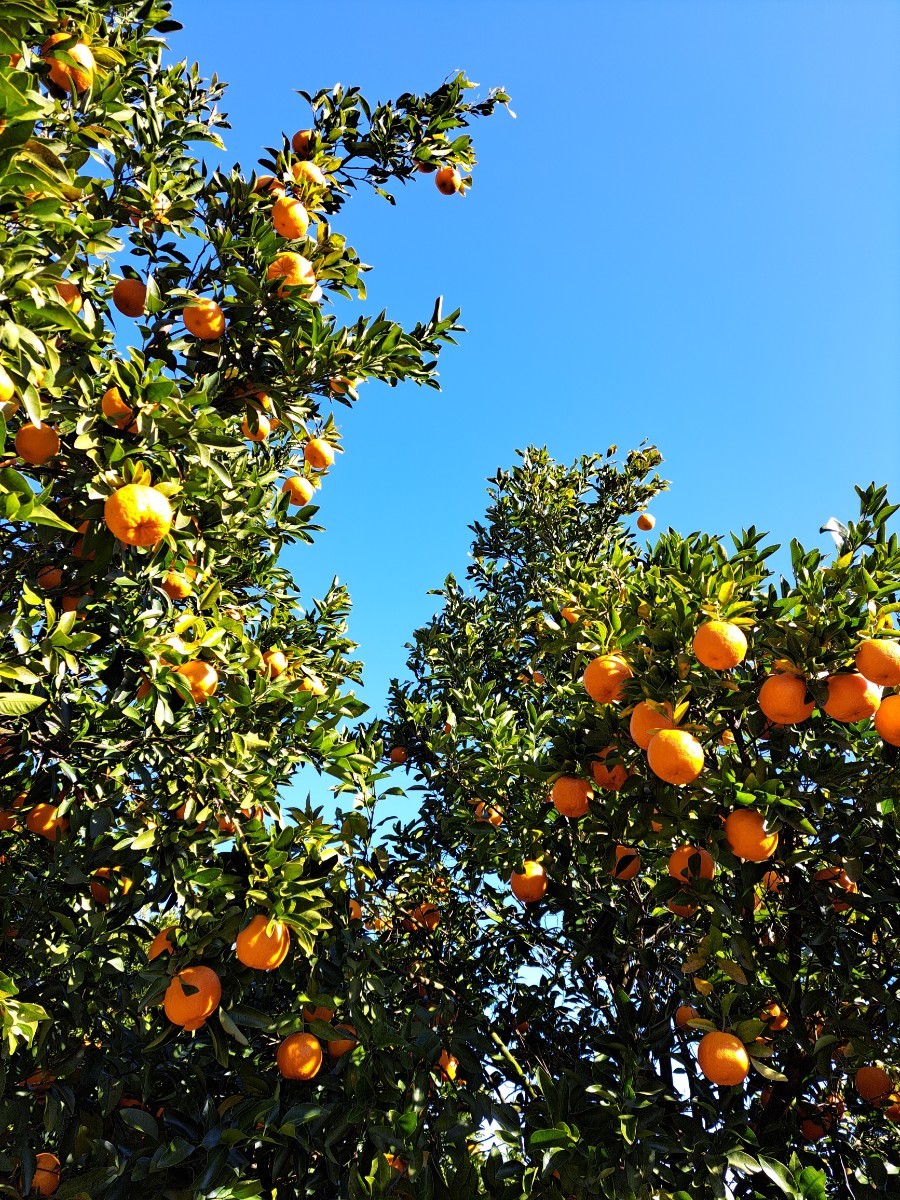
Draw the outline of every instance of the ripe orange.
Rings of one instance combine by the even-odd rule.
[[[746,808],[732,811],[725,820],[724,829],[727,842],[735,856],[747,861],[760,862],[770,858],[778,847],[779,834],[766,832],[764,815],[757,810]]]
[[[890,745],[900,746],[900,695],[892,694],[884,699],[876,712],[874,720],[875,729],[881,738]]]
[[[578,612],[570,606],[566,606],[561,609],[560,614],[561,618],[568,624],[576,624],[579,618]]]
[[[591,765],[592,776],[597,786],[605,790],[616,792],[621,789],[628,777],[629,773],[624,763],[619,762],[608,767],[605,763],[605,759],[612,754],[617,756],[618,752],[615,747],[609,746],[600,753],[599,758],[594,760]]]
[[[833,1126],[833,1117],[829,1114],[821,1113],[816,1114],[802,1118],[800,1124],[800,1131],[803,1138],[808,1141],[815,1141],[823,1139]]]
[[[160,587],[170,599],[179,600],[189,597],[193,591],[192,582],[186,574],[177,570],[169,569],[166,574]]]
[[[404,747],[396,746],[390,750],[389,756],[389,760],[392,764],[401,765],[407,761],[408,753]]]
[[[779,1003],[770,1000],[762,1009],[759,1015],[761,1020],[766,1020],[768,1028],[771,1032],[780,1032],[787,1028],[789,1023],[788,1015]]]
[[[304,237],[309,226],[310,220],[306,209],[300,201],[286,196],[281,196],[275,200],[272,211],[272,220],[275,231],[281,236],[288,239],[296,240]]]
[[[112,296],[113,303],[120,313],[131,318],[135,318],[144,314],[146,302],[147,290],[146,286],[138,280],[131,278],[123,278],[116,283],[113,289]]]
[[[140,547],[155,547],[169,532],[173,519],[173,512],[168,498],[153,487],[129,483],[114,492],[106,499],[104,507],[104,520],[109,529],[119,541],[126,545]]]
[[[328,1008],[323,1006],[308,1006],[303,1009],[303,1019],[308,1023],[317,1020],[328,1022],[331,1021],[334,1015],[334,1010]]]
[[[306,461],[313,469],[324,471],[333,464],[335,456],[334,448],[326,441],[320,438],[315,438],[307,442],[304,448],[304,457]]]
[[[856,882],[851,880],[844,869],[836,864],[818,871],[814,877],[814,881],[827,884],[831,888],[836,887],[848,894],[858,894],[858,886]],[[847,902],[837,899],[832,899],[832,906],[835,912],[844,912],[850,907]]]
[[[267,269],[267,280],[272,281],[278,279],[282,281],[277,294],[282,298],[287,297],[291,288],[303,287],[312,289],[317,284],[314,269],[309,260],[295,252],[285,251],[276,256]]]
[[[689,918],[695,915],[697,908],[695,904],[682,900],[671,899],[667,902],[667,906],[674,915],[684,918]]]
[[[60,31],[47,38],[40,48],[40,56],[49,64],[49,77],[56,86],[66,91],[80,93],[92,86],[95,64],[94,57],[90,49],[84,42],[79,40],[60,52],[66,54],[76,65],[71,65],[52,55],[51,50],[59,43],[71,40],[73,33]]]
[[[357,1042],[356,1031],[354,1027],[348,1024],[342,1023],[335,1026],[336,1032],[343,1032],[348,1035],[343,1038],[328,1041],[328,1052],[331,1057],[337,1058],[342,1056],[355,1048]]]
[[[25,1078],[24,1083],[31,1090],[40,1093],[46,1093],[58,1077],[53,1072],[40,1068],[30,1074]]]
[[[12,400],[15,394],[15,388],[11,378],[6,370],[0,365],[0,405],[6,405]]]
[[[26,828],[30,831],[54,842],[61,840],[69,831],[69,823],[66,818],[58,816],[58,809],[49,803],[38,803],[28,814],[25,821]]]
[[[351,921],[361,921],[363,916],[362,907],[359,901],[355,898],[351,897],[348,903],[348,907],[349,917]]]
[[[674,1020],[677,1028],[683,1028],[692,1020],[699,1017],[699,1011],[692,1006],[683,1003],[676,1010]]]
[[[291,140],[291,149],[299,157],[305,157],[308,153],[311,140],[314,135],[314,131],[309,129],[296,131]]]
[[[889,1098],[894,1087],[890,1075],[882,1068],[875,1066],[863,1066],[857,1070],[855,1077],[855,1086],[862,1099],[879,1107]]]
[[[856,651],[855,664],[859,673],[876,685],[887,687],[900,687],[900,640],[882,638],[865,640]]]
[[[314,162],[303,160],[292,165],[291,172],[295,183],[301,186],[305,184],[314,187],[327,187],[327,179],[321,169]]]
[[[282,491],[288,495],[289,504],[303,507],[309,504],[314,494],[315,487],[312,481],[304,476],[296,475],[285,479],[282,486]]]
[[[694,654],[703,665],[711,669],[720,671],[734,668],[743,660],[747,651],[747,640],[741,629],[733,623],[717,620],[711,620],[700,626],[694,637],[693,644]]]
[[[523,873],[513,872],[510,881],[511,889],[515,897],[524,904],[536,903],[546,894],[548,883],[546,869],[539,863],[532,860],[526,860],[523,865]]]
[[[805,679],[788,673],[776,673],[767,677],[761,686],[758,699],[761,710],[771,723],[778,725],[788,725],[802,723],[810,717],[816,704],[806,699],[807,692]]]
[[[615,862],[610,872],[613,878],[619,881],[626,881],[635,877],[639,873],[641,862],[640,857],[636,850],[622,845],[617,845],[615,852]]]
[[[715,873],[715,862],[705,849],[689,845],[682,845],[675,850],[669,858],[667,866],[668,874],[678,880],[690,882],[696,878],[711,880]],[[696,858],[696,862],[692,862]]]
[[[54,588],[59,587],[62,581],[62,573],[58,568],[48,565],[41,568],[37,573],[36,579],[39,586],[44,590],[50,590]]]
[[[638,703],[632,712],[629,725],[629,731],[632,738],[641,749],[647,750],[653,735],[661,729],[670,729],[674,727],[672,705],[667,702],[659,704],[645,700]]]
[[[446,166],[439,169],[435,175],[435,183],[439,191],[444,195],[452,195],[461,190],[462,180],[460,173],[454,168],[450,166]]]
[[[443,1080],[447,1081],[451,1081],[455,1080],[458,1070],[459,1064],[457,1059],[444,1049],[441,1053],[437,1062],[436,1067],[440,1072]]]
[[[278,196],[282,196],[286,194],[286,188],[284,184],[281,180],[269,175],[261,175],[257,179],[253,189],[257,193],[263,193]]]
[[[268,971],[273,970],[280,966],[287,956],[290,948],[290,930],[282,921],[274,920],[263,914],[257,914],[237,935],[235,946],[237,959],[243,964],[254,969]]]
[[[205,661],[194,659],[174,668],[174,672],[186,680],[192,698],[196,704],[201,704],[214,695],[218,685],[218,674],[215,668]]]
[[[31,465],[38,466],[43,465],[59,453],[61,446],[60,438],[52,426],[43,424],[39,427],[29,422],[20,427],[15,438],[15,449],[18,456]]]
[[[287,1036],[278,1047],[276,1060],[279,1072],[285,1079],[296,1080],[307,1080],[313,1078],[321,1068],[323,1057],[321,1043],[312,1035],[301,1031]]]
[[[58,1189],[61,1178],[61,1171],[60,1162],[55,1154],[48,1152],[40,1152],[35,1157],[35,1168],[33,1174],[30,1194],[46,1197],[52,1196]]]
[[[0,810],[0,832],[8,832],[16,828],[18,821],[17,810],[22,808],[27,797],[26,792],[21,792],[12,802],[11,808]]]
[[[881,687],[871,682],[859,673],[844,673],[829,676],[827,680],[828,697],[823,710],[830,716],[841,723],[855,723],[873,716],[877,711],[881,701]]]
[[[219,339],[225,331],[227,323],[223,312],[219,305],[214,300],[207,298],[199,298],[191,304],[185,307],[182,313],[182,318],[188,332],[201,339],[210,341]]]
[[[735,1035],[716,1031],[705,1034],[698,1044],[697,1055],[699,1068],[709,1081],[720,1086],[736,1086],[743,1082],[749,1072],[750,1063],[748,1054],[743,1044]]]
[[[148,958],[151,962],[165,953],[171,954],[175,951],[174,936],[178,928],[174,926],[165,928],[157,933],[152,940],[147,951]]]
[[[69,280],[56,281],[55,285],[58,295],[68,309],[77,314],[80,310],[82,306],[82,299],[80,291],[77,285]]]
[[[481,823],[489,823],[495,828],[499,827],[503,822],[503,814],[497,807],[487,807],[484,802],[479,802],[475,809],[475,820]]]
[[[437,928],[440,922],[440,910],[434,905],[429,902],[423,902],[414,908],[403,921],[403,928],[409,931],[416,929],[425,929],[431,932]]]
[[[651,738],[647,753],[649,766],[655,775],[666,782],[678,786],[689,784],[699,776],[704,766],[704,754],[702,746],[690,733],[677,729],[661,729]]]
[[[213,970],[204,966],[192,966],[184,969],[173,977],[166,991],[164,1001],[164,1011],[170,1021],[190,1031],[201,1028],[218,1007],[221,999],[221,981]],[[187,993],[183,985],[196,990]]]
[[[286,656],[283,651],[275,649],[271,649],[264,652],[262,656],[263,666],[263,672],[272,678],[277,678],[283,674],[288,668],[288,661]]]
[[[121,876],[118,870],[114,871],[108,867],[100,867],[94,874],[90,882],[90,891],[93,898],[98,904],[105,907],[109,904],[111,897],[111,888],[107,885],[115,880],[118,884],[118,894],[125,897],[132,889],[134,880]]]
[[[244,437],[251,442],[258,443],[265,441],[268,437],[272,429],[272,425],[268,418],[262,413],[255,413],[255,430],[251,425],[249,417],[245,416],[242,420],[241,429]]]
[[[600,705],[621,701],[623,697],[623,685],[633,674],[632,667],[617,653],[610,653],[597,657],[588,664],[583,676],[584,687],[593,700]]]
[[[101,401],[101,410],[104,416],[113,420],[120,430],[126,428],[131,422],[133,418],[133,409],[125,401],[120,389],[116,386],[112,386],[105,391]]]
[[[592,791],[587,781],[571,777],[562,777],[554,783],[551,793],[551,798],[554,806],[559,813],[564,816],[577,819],[583,816],[588,812]]]

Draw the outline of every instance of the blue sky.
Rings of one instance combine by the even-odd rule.
[[[564,460],[617,443],[623,452],[647,438],[660,446],[673,487],[654,508],[661,525],[721,532],[755,523],[780,539],[814,543],[825,518],[855,514],[854,483],[885,482],[900,497],[900,78],[896,69],[900,6],[878,0],[588,0],[578,3],[344,3],[308,11],[291,2],[230,0],[177,0],[174,14],[186,27],[171,39],[173,50],[229,81],[227,161],[253,168],[262,147],[307,124],[307,110],[294,90],[355,83],[372,101],[432,88],[459,67],[484,86],[503,85],[512,95],[516,121],[502,113],[474,127],[479,164],[466,199],[440,197],[428,177],[400,194],[395,209],[372,196],[351,202],[339,224],[372,270],[365,309],[410,322],[429,314],[435,295],[460,308],[469,333],[441,361],[442,394],[368,384],[355,411],[339,410],[345,449],[321,492],[321,539],[287,558],[305,596],[320,595],[334,574],[350,586],[355,608],[351,629],[367,667],[365,698],[378,707],[390,677],[404,672],[404,642],[435,608],[427,590],[465,567],[470,523],[484,511],[486,478],[532,441]]]

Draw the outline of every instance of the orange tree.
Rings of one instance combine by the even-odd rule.
[[[420,1032],[396,971],[366,964],[366,935],[348,903],[351,817],[334,830],[313,810],[282,812],[278,794],[299,764],[311,764],[363,795],[375,747],[351,739],[343,726],[362,709],[347,688],[359,675],[346,629],[348,597],[340,586],[305,608],[277,556],[285,545],[309,540],[339,442],[332,404],[353,405],[364,380],[435,385],[436,356],[459,326],[440,310],[408,329],[381,315],[340,324],[329,304],[364,299],[363,264],[334,225],[355,186],[379,189],[433,172],[440,193],[461,190],[475,158],[465,126],[507,99],[501,92],[471,104],[463,75],[428,93],[372,108],[354,88],[310,96],[310,125],[265,153],[262,176],[206,169],[195,156],[198,143],[221,149],[220,82],[164,60],[164,33],[177,27],[166,1],[14,0],[0,14],[0,503],[0,1013],[3,1021],[0,1174],[3,1194],[198,1196],[369,1194],[396,1183],[402,1163],[387,1158],[408,1128],[437,1127],[443,1086],[434,1034]]]
[[[900,550],[883,488],[860,490],[861,516],[856,524],[828,523],[838,545],[834,559],[791,543],[791,579],[771,572],[772,547],[754,527],[726,541],[703,533],[636,540],[633,527],[650,528],[659,454],[645,447],[617,464],[611,451],[564,468],[536,449],[493,480],[487,518],[476,524],[465,586],[449,577],[437,616],[414,635],[407,683],[394,685],[385,737],[421,799],[420,816],[387,840],[397,872],[408,879],[452,878],[444,919],[468,941],[470,962],[448,986],[456,1009],[446,1042],[467,1075],[493,1081],[495,1130],[472,1169],[489,1194],[591,1197],[871,1197],[898,1194],[900,1087],[898,924],[900,854],[896,810],[900,732],[900,643],[893,622],[900,591]]]

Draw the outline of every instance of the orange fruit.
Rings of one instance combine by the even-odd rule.
[[[111,897],[111,888],[107,885],[115,880],[118,884],[118,891],[121,896],[127,895],[133,887],[133,880],[121,876],[117,869],[115,873],[110,867],[100,867],[94,874],[90,882],[90,891],[93,898],[98,904],[105,907],[109,904]]]
[[[304,476],[295,475],[285,479],[282,486],[282,491],[288,495],[289,504],[303,507],[309,504],[313,496],[315,489],[313,482]]]
[[[788,725],[802,723],[810,717],[815,707],[814,701],[806,699],[807,690],[805,679],[789,673],[775,673],[767,677],[761,686],[758,698],[760,709],[770,722],[776,725]]]
[[[823,1113],[803,1118],[800,1123],[800,1133],[806,1141],[816,1141],[825,1137],[833,1125],[833,1118],[828,1114]]]
[[[890,1075],[882,1068],[875,1066],[863,1066],[856,1071],[855,1082],[856,1089],[862,1099],[879,1107],[889,1098],[894,1087]]]
[[[49,803],[39,803],[27,814],[25,822],[26,828],[31,832],[39,835],[53,842],[61,840],[69,831],[69,823],[66,818],[58,816],[58,809]]]
[[[711,880],[715,873],[715,862],[705,849],[689,845],[681,845],[670,855],[667,866],[668,874],[678,880],[690,882],[696,878]]]
[[[0,832],[7,832],[15,829],[18,823],[17,810],[22,808],[27,797],[26,793],[22,792],[13,800],[11,808],[0,810]]]
[[[15,437],[15,449],[18,456],[31,465],[41,466],[60,453],[61,443],[56,430],[51,426],[43,424],[39,427],[30,422],[21,425]]]
[[[277,678],[283,674],[288,668],[288,659],[282,651],[275,649],[271,649],[264,652],[262,656],[263,665],[263,669],[266,674],[272,678]]]
[[[385,1153],[384,1158],[391,1171],[396,1172],[401,1175],[405,1174],[408,1170],[408,1164],[405,1160],[394,1154]]]
[[[769,1001],[762,1009],[759,1015],[760,1019],[767,1022],[768,1029],[772,1032],[778,1032],[782,1031],[788,1027],[789,1021],[787,1014],[780,1004],[774,1001]]]
[[[49,77],[56,86],[66,91],[80,93],[92,86],[95,64],[94,57],[89,47],[82,40],[77,40],[67,48],[60,51],[73,61],[74,66],[52,55],[51,52],[58,43],[70,41],[73,35],[69,32],[60,31],[47,38],[40,48],[40,56],[49,64]]]
[[[690,733],[677,729],[661,729],[651,738],[647,752],[648,764],[655,775],[666,782],[678,786],[689,784],[699,776],[704,766],[704,754],[702,746]]]
[[[313,1078],[321,1068],[323,1057],[321,1044],[313,1035],[302,1032],[297,1032],[286,1037],[277,1048],[276,1060],[279,1072],[285,1079],[296,1080],[307,1080]]]
[[[109,529],[119,541],[126,545],[141,547],[155,547],[169,532],[173,519],[173,512],[168,498],[154,488],[144,485],[128,484],[114,492],[106,499],[104,507],[104,520]]]
[[[436,1066],[440,1072],[442,1077],[446,1081],[451,1081],[455,1080],[458,1070],[459,1064],[457,1059],[444,1049],[441,1053],[437,1062]]]
[[[684,1004],[679,1006],[676,1010],[674,1018],[676,1028],[683,1028],[692,1020],[699,1017],[699,1011],[692,1006]]]
[[[858,672],[873,683],[885,687],[900,687],[900,640],[883,638],[866,640],[860,644],[855,656],[855,663]]]
[[[44,590],[50,590],[59,586],[62,581],[62,572],[57,568],[49,565],[41,568],[37,573],[36,579],[39,586]]]
[[[641,749],[647,750],[651,739],[660,729],[670,729],[674,727],[672,705],[667,702],[660,704],[644,700],[638,703],[632,711],[629,726],[629,731],[632,738]]]
[[[562,777],[554,783],[551,793],[551,798],[554,806],[561,815],[576,819],[582,817],[588,812],[592,791],[587,781],[571,777]]]
[[[655,525],[655,518],[652,514],[642,513],[638,516],[636,524],[638,529],[645,532],[653,529]]]
[[[289,294],[289,289],[298,287],[311,288],[315,287],[316,281],[314,269],[309,260],[299,254],[289,251],[285,251],[276,256],[267,269],[267,280],[272,281],[277,279],[282,281],[278,289],[278,296],[285,299]]]
[[[326,441],[320,438],[315,438],[307,442],[304,448],[304,459],[313,469],[324,471],[333,464],[335,456],[334,448]]]
[[[615,747],[608,747],[600,753],[599,758],[594,760],[591,765],[592,776],[597,786],[603,789],[615,792],[621,789],[628,777],[629,772],[625,765],[620,762],[608,767],[605,763],[605,759],[611,754],[615,755],[618,753]]]
[[[159,957],[164,953],[173,953],[175,949],[174,940],[174,935],[177,931],[177,927],[166,927],[157,933],[152,940],[147,950],[148,959],[152,961]]]
[[[243,964],[254,969],[267,971],[277,969],[286,958],[290,948],[290,930],[282,921],[272,920],[264,914],[257,914],[237,935],[235,946],[237,959]]]
[[[241,430],[245,438],[251,442],[258,443],[265,441],[268,437],[271,431],[272,427],[271,423],[267,417],[260,412],[255,415],[255,421],[256,429],[252,428],[248,415],[244,417],[241,424]]]
[[[438,927],[440,920],[440,910],[434,905],[429,902],[423,902],[414,908],[403,921],[403,928],[409,931],[416,929],[426,929],[430,932]]]
[[[40,1152],[35,1157],[35,1168],[33,1174],[30,1194],[46,1197],[52,1196],[58,1189],[61,1178],[61,1169],[59,1160],[55,1154],[48,1152]]]
[[[327,1022],[331,1021],[334,1015],[334,1010],[328,1008],[323,1006],[308,1006],[303,1009],[303,1019],[308,1023],[317,1020]]]
[[[355,1048],[357,1042],[356,1031],[354,1027],[348,1024],[343,1023],[335,1026],[335,1032],[343,1032],[348,1035],[346,1037],[328,1041],[328,1052],[331,1057],[337,1058],[342,1056]]]
[[[824,709],[825,713],[841,723],[855,723],[873,716],[877,711],[881,701],[881,687],[871,682],[860,673],[843,673],[829,676],[826,681],[828,696]]]
[[[257,179],[253,189],[254,192],[282,196],[286,195],[286,188],[283,182],[270,175],[261,175]]]
[[[6,405],[12,400],[15,395],[15,387],[7,371],[0,365],[0,406]]]
[[[188,332],[202,340],[210,341],[219,339],[225,331],[227,323],[223,312],[217,302],[208,298],[199,298],[183,309],[182,318]]]
[[[441,194],[449,196],[454,194],[461,190],[462,180],[460,173],[454,168],[450,166],[446,166],[439,169],[435,175],[435,183]]]
[[[756,810],[748,808],[733,810],[724,821],[724,829],[727,842],[735,856],[747,861],[760,862],[770,858],[778,847],[779,834],[766,832],[764,815]]]
[[[743,1082],[749,1072],[750,1063],[748,1054],[743,1044],[735,1035],[718,1031],[706,1033],[700,1040],[697,1050],[698,1065],[706,1078],[711,1082],[720,1086],[735,1086]]]
[[[69,280],[56,281],[55,285],[58,295],[65,305],[76,314],[79,312],[82,306],[82,298],[81,293],[77,285]]]
[[[275,231],[282,237],[294,240],[305,237],[310,221],[306,208],[300,201],[286,196],[276,198],[272,211],[272,221]]]
[[[174,668],[174,672],[186,680],[192,698],[196,704],[201,704],[214,695],[218,685],[218,674],[215,668],[205,661],[194,659]]]
[[[495,807],[487,807],[484,802],[479,802],[475,809],[475,820],[482,823],[489,823],[495,828],[499,827],[503,822],[503,815],[501,811]]]
[[[689,918],[695,915],[697,908],[696,904],[681,900],[672,899],[667,902],[667,906],[674,915],[684,918]]]
[[[639,873],[641,862],[640,857],[636,850],[622,845],[617,845],[615,852],[615,861],[610,873],[615,880],[626,881],[635,877]]]
[[[314,134],[313,130],[307,129],[298,131],[292,136],[291,143],[291,148],[293,152],[301,158],[308,154],[310,143]]]
[[[221,999],[221,981],[213,970],[204,966],[192,966],[184,969],[172,978],[164,997],[164,1011],[170,1022],[190,1031],[201,1028],[218,1007]],[[186,993],[184,985],[195,990]]]
[[[186,574],[177,570],[169,569],[166,574],[160,587],[170,599],[179,600],[189,597],[193,591],[192,582]]]
[[[560,614],[561,618],[568,624],[576,624],[579,618],[576,610],[568,606],[561,608]]]
[[[599,704],[606,704],[620,701],[623,697],[623,685],[633,674],[632,667],[617,653],[610,653],[597,657],[588,664],[583,676],[584,687],[593,700]]]
[[[510,879],[511,890],[516,898],[524,904],[536,903],[546,894],[548,883],[546,869],[539,863],[532,860],[525,860],[522,873],[513,872]]]
[[[744,659],[747,649],[747,639],[741,629],[732,623],[718,620],[711,620],[700,626],[693,639],[693,651],[698,660],[706,667],[716,670],[726,670],[734,668]]]
[[[146,286],[138,280],[131,278],[123,278],[116,283],[113,289],[112,296],[113,303],[120,313],[131,318],[136,318],[144,314],[146,302],[147,290]]]
[[[40,1093],[46,1092],[50,1088],[57,1078],[55,1074],[42,1068],[40,1068],[27,1076],[24,1082],[32,1091],[36,1091]]]
[[[858,884],[851,880],[844,869],[836,864],[818,871],[813,878],[815,882],[824,883],[832,887],[836,887],[848,894],[858,894]],[[837,899],[832,899],[832,906],[835,912],[844,912],[850,907],[847,902]]]
[[[392,764],[401,765],[407,761],[408,753],[404,747],[396,746],[390,750],[389,756],[389,760]]]
[[[890,745],[900,746],[900,695],[893,694],[884,698],[875,715],[874,722],[875,728],[880,737]]]
[[[116,426],[120,429],[126,428],[131,422],[133,418],[133,409],[125,401],[120,389],[115,385],[106,390],[101,400],[101,410],[104,416],[115,421]]]
[[[361,903],[356,898],[350,897],[348,904],[349,917],[351,921],[361,921],[363,916]]]
[[[313,162],[305,160],[292,165],[291,172],[295,183],[299,185],[307,184],[317,188],[327,186],[327,179],[321,169]]]

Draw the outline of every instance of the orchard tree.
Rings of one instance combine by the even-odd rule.
[[[278,555],[286,545],[311,540],[340,439],[332,408],[355,403],[364,382],[436,385],[436,357],[460,326],[440,309],[410,329],[381,314],[340,325],[329,304],[363,299],[365,267],[338,228],[345,202],[363,184],[391,198],[391,185],[434,177],[436,202],[467,187],[475,156],[465,126],[507,100],[499,91],[474,104],[462,74],[429,93],[371,107],[355,88],[310,94],[308,129],[274,136],[259,174],[207,169],[195,156],[198,144],[222,151],[221,83],[166,59],[164,34],[179,27],[166,0],[11,0],[0,14],[0,502],[0,1011],[1,1015],[0,1190],[6,1195],[218,1197],[384,1194],[408,1176],[403,1143],[417,1147],[416,1169],[432,1195],[446,1195],[454,1164],[441,1165],[440,1127],[479,1128],[484,1113],[451,1097],[438,1037],[407,998],[413,984],[373,956],[351,894],[354,819],[333,830],[313,809],[283,811],[279,796],[299,764],[311,764],[363,798],[379,745],[352,737],[345,726],[363,710],[349,688],[360,674],[346,630],[348,596],[340,586],[305,608]],[[398,917],[396,955],[421,934],[416,917]]]
[[[883,487],[862,489],[857,523],[829,522],[835,555],[790,544],[790,579],[772,572],[774,547],[753,527],[727,540],[705,533],[640,537],[655,524],[648,507],[660,488],[657,450],[645,447],[616,462],[613,449],[565,468],[534,448],[492,480],[488,517],[476,524],[466,584],[447,578],[438,615],[414,636],[407,683],[394,685],[385,737],[422,803],[418,817],[385,841],[400,878],[452,879],[444,925],[468,931],[469,958],[450,985],[458,1017],[447,1048],[467,1069],[473,1057],[499,1098],[471,1194],[630,1197],[848,1197],[856,1200],[900,1194],[900,844],[897,815],[900,690],[900,548]]]

